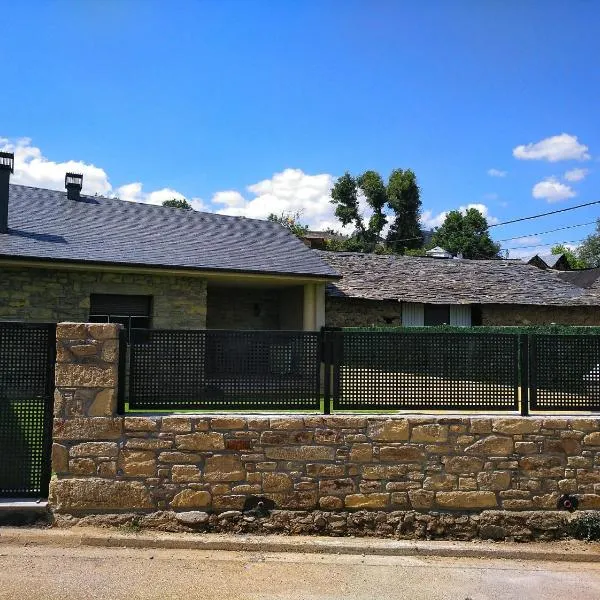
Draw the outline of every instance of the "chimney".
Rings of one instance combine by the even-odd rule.
[[[9,185],[11,173],[14,173],[14,153],[4,152],[0,152],[0,233],[8,233],[8,215],[9,193]]]
[[[67,196],[69,200],[79,201],[80,197],[80,193],[82,189],[83,178],[83,174],[71,173],[66,173],[65,178],[65,187],[67,191]]]

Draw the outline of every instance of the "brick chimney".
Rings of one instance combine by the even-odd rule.
[[[14,171],[14,153],[4,152],[0,152],[0,234],[8,232],[8,213],[10,176]]]

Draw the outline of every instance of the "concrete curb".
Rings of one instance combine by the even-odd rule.
[[[267,553],[293,552],[302,553],[384,556],[415,556],[525,560],[563,562],[600,562],[600,543],[589,543],[577,541],[520,544],[504,542],[471,542],[395,540],[345,537],[341,538],[301,536],[252,536],[240,534],[131,533],[116,532],[110,529],[86,528],[59,529],[21,528],[0,527],[0,544],[45,545],[64,547],[79,547],[83,546],[185,550],[262,552]]]

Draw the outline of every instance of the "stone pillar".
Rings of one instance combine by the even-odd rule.
[[[117,476],[118,441],[123,435],[123,419],[116,416],[118,376],[118,336],[121,325],[115,324],[94,324],[62,323],[57,325],[57,351],[55,381],[55,397],[52,458],[52,479],[50,485],[50,505],[55,509],[118,509],[125,506],[149,507],[148,493],[140,482],[115,481],[111,479]]]

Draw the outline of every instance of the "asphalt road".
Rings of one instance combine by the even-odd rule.
[[[385,599],[436,600],[554,600],[566,598],[577,600],[598,600],[600,596],[600,563],[560,563],[510,560],[333,555],[185,550],[163,550],[89,547],[67,548],[3,543],[0,547],[0,598],[26,600],[143,600],[150,599],[289,600]]]

